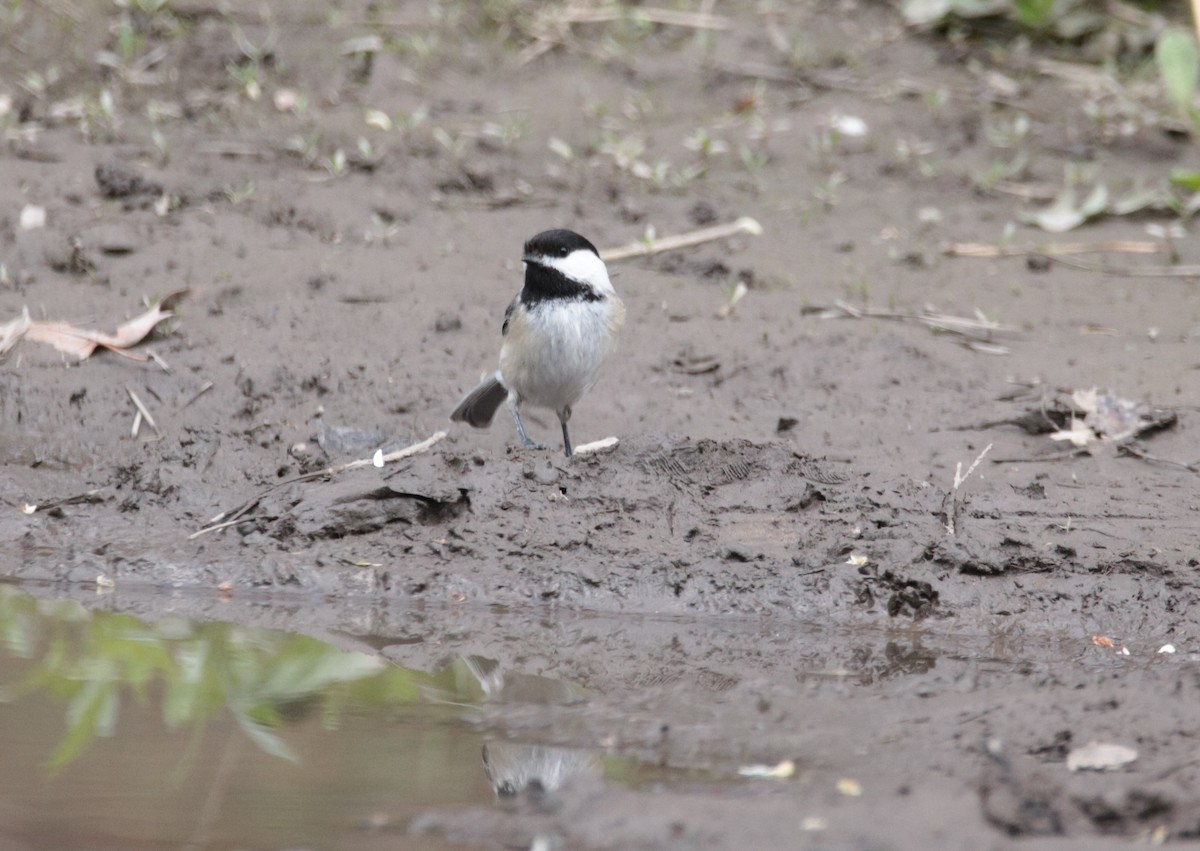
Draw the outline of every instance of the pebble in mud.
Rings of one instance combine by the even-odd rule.
[[[163,187],[158,183],[144,177],[134,168],[114,160],[96,166],[94,176],[102,196],[106,198],[125,198],[141,195],[157,195],[162,193]]]

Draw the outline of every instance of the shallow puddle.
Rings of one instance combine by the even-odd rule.
[[[224,623],[166,619],[150,624],[128,615],[89,610],[76,601],[35,598],[0,584],[0,741],[5,742],[0,771],[0,846],[108,849],[163,848],[453,848],[433,835],[409,836],[411,818],[426,810],[498,804],[583,773],[635,786],[652,774],[631,763],[580,750],[489,740],[476,723],[483,702],[501,696],[507,704],[569,702],[579,695],[571,685],[536,676],[499,679],[486,658],[460,657],[434,672],[400,667],[371,654],[345,651],[307,636]]]
[[[1018,683],[1087,682],[1115,671],[1149,678],[1165,659],[1144,639],[1128,657],[1074,636],[1027,635],[1011,627],[978,634],[955,634],[912,623],[817,625],[776,618],[599,614],[551,607],[403,607],[362,599],[294,600],[74,588],[75,599],[36,596],[0,583],[0,848],[162,849],[406,849],[530,847],[542,838],[571,847],[661,847],[682,831],[711,838],[712,847],[743,847],[727,830],[727,817],[749,806],[773,815],[760,824],[768,837],[781,826],[859,824],[852,809],[865,785],[876,804],[909,781],[880,785],[880,772],[906,777],[914,760],[949,761],[1013,717],[999,709]],[[958,794],[958,778],[939,794]]]

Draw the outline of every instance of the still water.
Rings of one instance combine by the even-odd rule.
[[[0,849],[17,849],[452,848],[434,835],[410,836],[409,820],[427,809],[493,805],[525,781],[523,771],[602,771],[600,758],[582,751],[566,760],[551,754],[552,767],[536,765],[547,753],[491,742],[491,765],[485,765],[486,739],[472,722],[490,685],[481,661],[459,658],[432,672],[396,666],[372,654],[345,651],[306,636],[221,623],[168,619],[149,624],[130,616],[88,609],[76,601],[36,598],[0,584]]]

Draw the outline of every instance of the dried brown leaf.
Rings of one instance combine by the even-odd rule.
[[[148,310],[119,326],[113,334],[78,327],[66,322],[30,322],[26,313],[23,318],[27,324],[22,335],[31,341],[49,344],[61,352],[83,360],[90,356],[99,345],[119,353],[141,342],[160,322],[174,315],[173,309],[188,291],[184,290],[172,293],[162,299]],[[8,341],[4,332],[10,326],[1,326],[0,331],[0,353],[6,350],[3,344]]]
[[[59,351],[82,360],[91,355],[98,343],[88,336],[97,333],[77,328],[65,322],[32,322],[26,332],[25,337],[31,341],[49,344]]]
[[[5,324],[0,326],[0,356],[8,351],[26,335],[31,324],[31,320],[27,309],[23,309],[21,316]]]

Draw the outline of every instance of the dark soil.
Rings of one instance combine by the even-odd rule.
[[[498,714],[495,725],[517,737],[608,748],[730,777],[742,764],[797,759],[796,779],[655,791],[564,787],[557,810],[431,814],[425,827],[474,843],[558,836],[570,847],[1000,848],[1021,837],[1066,836],[1053,847],[1124,847],[1129,838],[1200,838],[1200,783],[1195,738],[1200,483],[1192,424],[1200,392],[1200,294],[1193,279],[1108,275],[1036,258],[947,258],[946,242],[1000,243],[1024,204],[1009,194],[976,190],[974,178],[1011,153],[990,143],[987,126],[1028,114],[1026,188],[1059,187],[1066,165],[1082,163],[1121,188],[1200,163],[1195,143],[1147,126],[1113,138],[1083,113],[1087,93],[1069,80],[1030,72],[1002,102],[988,94],[989,51],[905,30],[890,7],[850,2],[719,8],[733,23],[707,45],[691,29],[579,24],[567,46],[523,63],[515,30],[504,44],[472,3],[455,25],[433,19],[426,4],[265,4],[236,15],[190,1],[143,27],[144,48],[166,51],[147,82],[96,69],[94,52],[115,49],[109,10],[67,13],[39,3],[0,29],[7,143],[0,155],[0,323],[21,313],[108,330],[143,309],[142,299],[190,288],[177,314],[146,343],[169,369],[102,351],[80,364],[26,340],[0,364],[1,533],[8,577],[70,590],[113,579],[116,604],[153,618],[169,610],[262,623],[266,601],[287,600],[301,614],[280,625],[321,634],[420,636],[438,653],[477,653],[588,689],[587,705]],[[571,419],[577,444],[616,434],[617,449],[583,457],[520,449],[505,417],[484,433],[448,424],[449,410],[496,358],[502,312],[519,285],[521,242],[545,227],[570,226],[605,248],[743,217],[757,218],[764,232],[609,265],[629,313],[620,351]],[[1040,411],[1094,386],[1178,416],[1144,441],[1070,455],[1040,427]],[[915,322],[848,315],[861,309],[915,313],[926,308],[973,319],[977,309],[1016,329],[997,356]],[[1065,752],[1096,738],[1138,748],[1139,760],[1116,773],[1067,772]],[[430,451],[384,468],[296,478],[445,431]],[[1139,240],[1166,215],[1101,219],[1062,240]],[[234,28],[260,46],[261,97],[248,98]],[[866,139],[830,138],[832,115],[862,117]],[[369,109],[427,118],[387,131],[363,122]],[[729,146],[704,158],[683,144],[700,127]],[[373,31],[386,38],[371,62],[341,46]],[[131,437],[133,389],[158,425]],[[12,82],[54,66],[60,77],[34,94]],[[427,661],[409,640],[382,650],[407,666]],[[558,437],[553,414],[532,414],[526,425],[548,442]],[[26,203],[46,207],[46,228],[18,227]],[[182,602],[133,594],[137,588],[194,590]],[[115,118],[93,115],[101,87],[115,93]],[[806,60],[796,71],[773,44],[789,39]],[[613,152],[624,150],[650,168],[670,163],[661,182]],[[1017,224],[1016,244],[1059,239]],[[299,93],[304,109],[277,110],[280,91]],[[1177,240],[1182,263],[1200,263],[1200,247]],[[838,779],[857,778],[862,797],[838,794]],[[956,492],[954,476],[992,448]],[[229,528],[192,534],[243,509]],[[1166,259],[1111,257],[1121,267]],[[82,119],[61,105],[83,96]],[[749,291],[725,311],[738,281]]]

